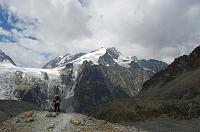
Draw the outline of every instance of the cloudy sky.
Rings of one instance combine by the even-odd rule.
[[[10,56],[19,66],[40,67],[54,57],[68,53],[87,52],[103,47],[109,47],[114,46],[125,55],[136,56],[139,58],[155,58],[170,63],[174,58],[183,54],[187,54],[193,49],[200,44],[200,0],[0,0],[0,49]]]

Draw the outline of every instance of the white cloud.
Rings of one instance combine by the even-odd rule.
[[[181,55],[184,53],[189,53],[194,47],[199,45],[200,31],[200,0],[165,0],[115,0],[111,1],[105,0],[82,0],[82,5],[76,0],[7,0],[7,3],[12,11],[16,12],[20,16],[32,18],[36,18],[38,21],[38,29],[36,30],[32,27],[21,34],[17,32],[14,32],[15,35],[23,36],[27,34],[31,34],[39,39],[39,41],[24,39],[20,39],[17,45],[13,49],[11,53],[12,56],[23,49],[24,55],[24,60],[20,57],[16,57],[16,61],[23,65],[38,66],[42,66],[47,60],[40,55],[43,53],[49,53],[53,56],[62,55],[66,53],[70,53],[90,51],[103,46],[107,47],[111,46],[115,46],[126,55],[135,55],[141,58],[155,58],[170,62],[176,57]],[[39,63],[34,64],[26,61],[30,55],[27,54],[32,54]],[[5,49],[8,46],[4,46]]]
[[[44,63],[45,61],[46,63],[46,58],[42,56],[38,53],[31,50],[23,47],[19,45],[10,43],[1,43],[0,41],[0,49],[4,51],[7,55],[9,55],[18,66],[29,67],[37,67]]]

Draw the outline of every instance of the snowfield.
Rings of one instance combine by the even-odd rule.
[[[22,72],[23,72],[23,77],[20,79],[23,79],[26,75],[26,77],[30,77],[29,80],[30,82],[31,77],[33,77],[37,78],[42,79],[44,78],[43,73],[47,73],[49,78],[52,79],[57,79],[59,75],[59,71],[61,70],[61,66],[60,68],[48,69],[43,69],[29,68],[17,67],[13,65],[10,63],[0,63],[0,95],[0,99],[9,99],[16,100],[18,99],[13,96],[12,95],[15,88],[15,73]]]

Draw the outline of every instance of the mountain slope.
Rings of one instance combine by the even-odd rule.
[[[16,65],[12,59],[2,51],[0,49],[0,63],[10,63],[15,66],[16,66]]]
[[[144,83],[143,88],[140,93],[136,96],[132,98],[123,99],[114,101],[107,104],[101,105],[90,110],[89,114],[95,117],[100,119],[104,119],[108,121],[117,122],[132,122],[148,120],[154,118],[162,116],[162,115],[166,117],[166,115],[171,118],[182,119],[189,119],[198,118],[200,115],[200,70],[200,45],[189,55],[185,55],[178,58],[166,69],[155,74],[151,79]]]
[[[146,95],[152,95],[150,96],[158,95],[163,96],[161,95],[173,94],[178,95],[179,93],[182,97],[184,93],[182,93],[180,92],[185,92],[185,94],[187,94],[187,90],[189,90],[192,88],[198,90],[200,85],[199,81],[200,57],[200,46],[196,48],[195,48],[193,52],[189,55],[185,55],[175,59],[175,61],[166,69],[160,72],[155,75],[149,80],[146,83],[145,81],[144,87],[141,92],[141,94]]]

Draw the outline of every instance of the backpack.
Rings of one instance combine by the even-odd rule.
[[[56,96],[54,96],[53,102],[56,103],[60,103],[60,98],[57,94]]]

